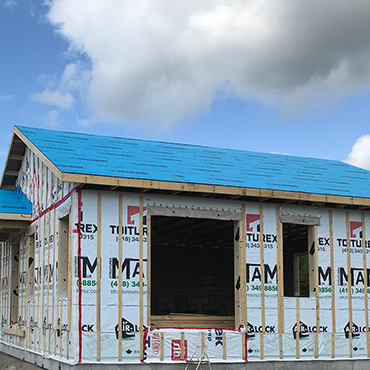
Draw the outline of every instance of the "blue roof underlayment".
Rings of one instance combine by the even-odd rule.
[[[39,129],[17,126],[20,131],[63,172],[70,173],[141,179],[242,187],[357,197],[370,197],[370,172],[339,161],[226,149],[222,149],[200,146],[112,137]]]
[[[18,186],[15,190],[0,190],[0,213],[23,214],[32,214],[32,205],[31,203],[20,189]]]

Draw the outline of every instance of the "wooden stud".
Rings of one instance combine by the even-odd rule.
[[[247,356],[246,349],[246,335],[245,333],[241,333],[242,339],[242,359],[245,360]]]
[[[97,282],[96,305],[96,314],[97,336],[97,352],[96,357],[97,361],[101,361],[101,194],[99,193],[97,197]],[[119,268],[121,269],[121,265]]]
[[[54,338],[54,355],[56,351],[56,339],[55,320],[55,284],[56,278],[55,280],[56,270],[56,249],[57,245],[56,238],[56,210],[54,210],[53,213],[53,279],[52,300],[52,327]],[[51,353],[51,348],[49,348],[49,353]]]
[[[185,358],[184,350],[185,348],[185,333],[183,332],[181,332],[181,360],[184,360]]]
[[[222,339],[223,343],[222,345],[223,355],[223,359],[226,360],[227,348],[226,335],[224,330],[222,333]]]
[[[347,253],[347,274],[348,278],[347,279],[348,299],[348,303],[349,325],[349,356],[351,359],[353,354],[352,337],[353,324],[352,321],[352,279],[350,271],[351,264],[350,257],[350,240],[349,221],[349,213],[347,210],[346,215],[346,231]]]
[[[67,324],[68,324],[67,334],[66,355],[67,359],[69,359],[69,334],[71,330],[72,310],[72,273],[73,253],[72,249],[73,221],[73,215],[72,211],[73,207],[73,197],[71,197],[71,210],[69,214],[69,222],[68,245],[68,288],[67,286],[68,292],[68,320]]]
[[[163,361],[164,357],[164,334],[162,331],[160,334],[160,361]]]
[[[122,233],[123,223],[123,198],[120,193],[118,201],[118,215],[119,223],[118,221],[119,226],[118,239],[118,259],[119,263],[118,284],[118,360],[121,361],[122,359],[122,258],[123,260],[122,251],[122,237],[123,237]]]
[[[283,266],[283,249],[282,228],[282,224],[280,221],[280,209],[278,206],[276,209],[276,221],[277,243],[277,266],[278,288],[278,321],[279,343],[279,356],[281,360],[283,357],[283,344],[282,335],[284,332],[284,289]]]
[[[202,357],[205,351],[205,335],[203,331],[201,331],[201,355]]]
[[[362,229],[362,248],[363,256],[364,290],[364,297],[365,319],[366,334],[367,352],[367,357],[369,357],[370,355],[370,346],[369,329],[369,325],[368,302],[368,294],[367,290],[368,288],[367,273],[367,269],[366,246],[366,231],[365,222],[366,220],[365,215],[362,211],[361,215]]]
[[[29,337],[30,333],[29,326],[29,306],[28,302],[29,294],[29,262],[30,242],[30,238],[31,237],[27,236],[26,241],[26,253],[25,260],[26,258],[25,269],[25,316],[26,324],[25,322],[26,332],[26,348],[30,348],[29,343]]]
[[[299,359],[300,357],[300,302],[299,297],[296,297],[296,337],[296,358]]]
[[[147,326],[150,327],[151,325],[151,216],[149,212],[147,212],[147,275],[146,273],[147,279]]]
[[[25,290],[24,286],[25,280],[25,260],[26,256],[25,251],[26,239],[25,235],[22,234],[21,241],[22,241],[21,266],[21,282],[19,291],[21,295],[20,319],[19,325],[19,329],[24,329],[26,318],[25,314],[26,308],[24,304],[25,296]],[[24,346],[24,338],[23,336],[20,340],[20,345]]]
[[[41,226],[40,218],[38,221],[38,285],[37,306],[37,330],[39,335],[38,338],[39,339],[38,344],[38,349],[40,353],[41,332],[40,331],[40,286],[42,278],[41,267],[41,240],[42,238],[40,224]],[[36,337],[36,327],[35,330],[35,349],[36,347],[36,342],[37,344]]]
[[[266,328],[265,321],[265,280],[264,257],[264,219],[263,208],[262,204],[259,206],[260,226],[260,231],[259,235],[260,245],[260,259],[261,281],[261,315],[262,331],[260,334],[260,358],[263,359],[264,357],[264,342],[265,326]]]
[[[244,203],[242,206],[242,219],[240,223],[239,247],[240,275],[240,289],[241,303],[240,301],[241,309],[241,325],[245,328],[247,328],[247,294],[246,271],[246,242],[245,244],[246,236],[246,207]]]
[[[60,278],[61,280],[60,271],[60,255],[61,235],[61,224],[59,220],[58,223],[58,227],[57,254],[58,261],[57,282],[57,315],[59,321],[60,319],[59,331],[61,337],[61,320],[59,307],[60,299]],[[57,339],[56,330],[55,332],[54,339],[55,337],[54,346],[54,355],[56,355],[56,345]],[[55,214],[54,218],[55,220],[56,216]]]
[[[45,263],[46,243],[46,215],[44,215],[43,218],[43,238],[42,242],[43,250],[42,266],[41,270],[42,296],[42,306],[41,310],[42,314],[42,324],[41,329],[42,327],[43,346],[43,350],[44,354],[46,352],[45,347],[46,349],[46,329],[44,325],[44,321],[45,315],[44,311],[45,301]]]
[[[331,345],[331,357],[334,358],[335,356],[335,338],[336,326],[335,303],[335,295],[334,272],[334,251],[333,228],[333,221],[332,212],[330,209],[329,214],[329,227],[330,249],[330,255],[331,277],[331,304],[332,322]]]
[[[51,333],[51,331],[49,327],[49,319],[50,299],[50,243],[50,225],[51,211],[49,211],[48,214],[48,231],[47,236],[48,244],[47,242],[48,248],[48,252],[47,273],[47,311],[46,315],[47,319],[46,321],[48,334],[48,352],[50,353]]]
[[[61,299],[60,302],[60,316],[59,331],[60,337],[59,335],[60,357],[63,357],[62,345],[63,345],[62,339],[63,335],[62,336],[63,320],[63,299]]]
[[[315,256],[315,284],[316,306],[316,327],[317,329],[315,333],[315,358],[319,358],[318,334],[320,326],[320,321],[319,300],[319,274],[318,253],[318,234],[317,227],[315,224],[314,229],[314,234]]]
[[[143,319],[143,199],[142,195],[139,199],[140,218],[139,227],[139,273],[140,271],[139,278],[139,323],[140,329],[139,327],[140,333],[140,359],[142,362],[143,358],[144,341],[143,334],[143,324],[144,326]]]

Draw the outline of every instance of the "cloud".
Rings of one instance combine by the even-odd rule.
[[[47,87],[41,92],[32,94],[30,99],[47,105],[55,106],[59,108],[68,110],[73,107],[75,100],[74,94],[83,96],[88,85],[89,77],[89,71],[82,67],[82,63],[79,62],[75,63],[67,64],[59,80],[55,74],[50,76],[42,74],[39,78],[39,82]]]
[[[345,161],[346,162],[351,164],[365,169],[370,170],[370,135],[362,135],[356,142],[353,146],[351,151]]]
[[[3,4],[4,6],[8,8],[12,8],[16,6],[17,4],[15,0],[5,0]]]
[[[43,92],[39,93],[35,93],[31,95],[31,100],[35,101],[49,105],[58,107],[62,109],[71,109],[73,105],[74,100],[71,94],[67,93],[63,94],[58,91],[56,91],[44,90]]]
[[[0,103],[2,102],[6,102],[12,99],[14,97],[11,95],[0,95]]]
[[[287,113],[322,104],[329,104],[370,86],[370,8],[368,0],[357,0],[353,3],[346,0],[307,1],[287,0],[189,0],[185,1],[161,0],[50,0],[48,18],[58,31],[69,43],[69,48],[90,59],[91,65],[83,68],[90,77],[87,88],[87,102],[96,115],[108,120],[145,123],[153,121],[167,127],[198,112],[207,110],[215,99],[221,97],[231,97],[281,105]]]

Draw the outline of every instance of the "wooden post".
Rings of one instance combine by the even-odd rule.
[[[164,357],[164,334],[162,331],[160,334],[160,361],[163,361]]]
[[[62,346],[63,345],[62,338],[63,319],[63,301],[61,298],[60,303],[60,314],[59,333],[60,334],[59,338],[60,344],[59,342],[60,348],[60,357],[64,356],[63,355]]]
[[[227,346],[226,339],[226,335],[224,330],[222,333],[222,339],[223,343],[222,347],[223,353],[223,359],[226,360]]]
[[[101,361],[101,195],[100,192],[97,196],[97,282],[96,305],[96,315],[97,337],[97,352],[96,357],[97,361]],[[121,269],[121,266],[118,267]]]
[[[362,248],[363,256],[364,290],[364,297],[365,319],[366,334],[367,352],[367,357],[369,357],[370,355],[370,347],[369,328],[369,324],[368,303],[368,295],[367,288],[368,290],[367,273],[367,268],[366,247],[366,231],[365,222],[366,220],[365,215],[362,211],[361,215],[362,229]]]
[[[201,355],[202,357],[205,351],[205,338],[203,330],[200,334],[201,334]]]
[[[277,267],[278,289],[278,316],[279,348],[279,356],[281,360],[283,357],[283,346],[282,335],[284,332],[284,288],[283,265],[283,251],[282,228],[282,224],[280,220],[280,209],[278,206],[276,209],[276,221],[277,243]]]
[[[181,360],[184,360],[185,358],[184,353],[185,341],[184,336],[184,332],[181,332]]]
[[[26,324],[25,322],[26,330],[26,348],[29,348],[29,338],[30,334],[29,317],[29,307],[28,303],[29,293],[29,264],[30,238],[31,237],[27,236],[26,243],[26,254],[25,259],[26,257],[25,270],[25,316]]]
[[[147,279],[147,326],[150,327],[151,323],[151,216],[149,212],[147,212],[147,275],[146,273]]]
[[[37,320],[37,330],[39,334],[38,348],[40,352],[40,349],[41,334],[40,329],[40,284],[42,279],[41,266],[41,240],[42,238],[40,226],[41,224],[39,218],[38,223],[38,286],[37,307],[37,315],[38,319]],[[35,350],[36,348],[36,327],[35,329]]]
[[[72,279],[73,281],[72,274],[73,255],[72,246],[73,224],[73,211],[72,213],[73,205],[73,199],[71,196],[71,210],[69,214],[69,221],[68,244],[68,288],[67,286],[68,292],[68,323],[66,351],[66,356],[69,360],[69,336],[71,328],[72,308]]]
[[[47,242],[48,248],[48,252],[47,273],[47,320],[46,320],[48,335],[48,351],[50,354],[51,335],[51,331],[49,327],[49,319],[50,299],[50,248],[51,244],[50,239],[51,241],[50,234],[50,225],[51,211],[49,211],[48,214],[48,231],[47,236],[48,244]]]
[[[300,304],[299,297],[296,297],[296,323],[297,327],[296,334],[296,358],[299,359],[300,357]]]
[[[26,320],[25,312],[26,310],[26,305],[24,305],[25,295],[25,289],[24,287],[26,274],[25,271],[25,262],[26,256],[25,252],[26,242],[26,238],[24,234],[23,233],[21,238],[22,244],[22,253],[20,257],[21,259],[21,282],[19,292],[21,296],[20,317],[19,328],[22,329],[24,328]],[[20,345],[24,346],[24,337],[20,337],[19,340]]]
[[[144,326],[143,319],[143,198],[144,197],[140,196],[139,201],[140,216],[139,229],[139,273],[140,271],[139,278],[139,323],[140,329],[139,327],[140,333],[140,359],[142,362],[143,358],[144,341],[143,334],[143,324]]]
[[[245,333],[241,333],[242,339],[242,359],[245,360],[247,356],[246,350],[245,346],[246,348],[246,335]]]
[[[350,244],[349,217],[349,213],[347,210],[346,215],[346,231],[347,253],[347,277],[348,275],[347,281],[348,297],[349,329],[349,356],[351,359],[353,354],[352,337],[353,324],[352,321],[352,282],[351,271],[350,266],[351,268],[350,255]]]
[[[56,249],[57,245],[56,236],[56,211],[54,208],[53,215],[53,280],[52,301],[52,324],[54,339],[54,355],[56,351],[56,339],[55,320],[55,284],[56,278],[55,280],[56,270]],[[49,353],[51,353],[51,348],[49,348]]]
[[[44,354],[46,352],[45,347],[46,349],[46,329],[44,324],[45,312],[44,314],[45,298],[45,263],[46,241],[46,215],[44,215],[43,218],[43,238],[42,242],[43,250],[43,254],[41,272],[41,276],[40,278],[42,286],[42,306],[41,310],[42,314],[42,319],[41,326],[42,330],[43,346],[43,350]],[[41,242],[40,245],[41,247]]]
[[[331,304],[332,322],[331,345],[331,357],[334,358],[335,356],[335,338],[336,327],[335,304],[335,295],[334,272],[334,249],[333,244],[334,246],[333,235],[333,222],[332,211],[329,211],[329,225],[330,247],[330,255],[331,277]]]
[[[246,214],[246,207],[244,203],[242,206],[242,218],[240,228],[240,234],[239,238],[240,244],[239,246],[240,250],[239,252],[240,256],[239,261],[240,259],[240,284],[241,306],[241,323],[244,328],[247,328],[247,294],[246,271]]]
[[[259,235],[260,245],[260,259],[261,281],[261,315],[262,331],[260,334],[260,358],[263,359],[264,357],[264,342],[265,326],[266,328],[265,321],[265,280],[264,257],[264,242],[263,238],[264,232],[264,221],[263,208],[262,203],[259,207],[260,223],[260,231]]]
[[[315,225],[314,228],[314,235],[315,257],[315,284],[316,306],[316,327],[317,329],[315,333],[315,358],[318,358],[319,356],[318,338],[318,334],[320,326],[320,321],[319,300],[319,274],[318,253],[318,236],[317,225]]]
[[[122,253],[122,242],[123,214],[122,216],[123,210],[123,198],[120,193],[118,201],[118,215],[119,223],[118,221],[119,226],[118,237],[118,259],[119,263],[118,284],[118,360],[122,361],[122,287],[122,258],[123,260]]]
[[[59,220],[58,223],[58,233],[57,248],[58,248],[57,255],[58,261],[57,282],[57,316],[59,321],[60,319],[59,332],[61,338],[61,315],[58,315],[61,313],[59,309],[60,301],[60,277],[61,279],[60,272],[60,256],[61,236],[61,224]],[[54,346],[54,355],[56,355],[56,345],[57,339],[56,332],[55,330],[54,339],[55,337]],[[56,217],[56,215],[54,215],[54,220]]]

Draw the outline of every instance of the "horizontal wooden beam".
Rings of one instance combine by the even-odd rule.
[[[12,170],[5,170],[5,176],[18,176],[19,172],[20,171]]]
[[[25,221],[31,221],[32,219],[32,215],[30,214],[26,214],[8,213],[0,213],[0,220],[4,220]]]
[[[25,336],[25,330],[21,329],[11,328],[3,328],[2,330],[4,334],[12,335],[24,338]]]
[[[173,191],[181,191],[197,193],[204,193],[226,195],[232,196],[266,198],[305,202],[315,202],[335,204],[339,204],[349,206],[370,206],[370,198],[351,197],[345,196],[329,195],[287,191],[228,186],[187,183],[154,180],[142,179],[135,179],[115,177],[110,177],[84,174],[62,173],[61,177],[62,181],[100,185],[109,186],[114,186],[160,190]]]
[[[27,221],[19,221],[21,222],[14,221],[0,220],[0,229],[9,229],[24,230],[28,228],[29,224],[29,222]]]
[[[10,154],[8,158],[9,160],[13,160],[22,161],[24,157],[24,155],[14,154]]]

